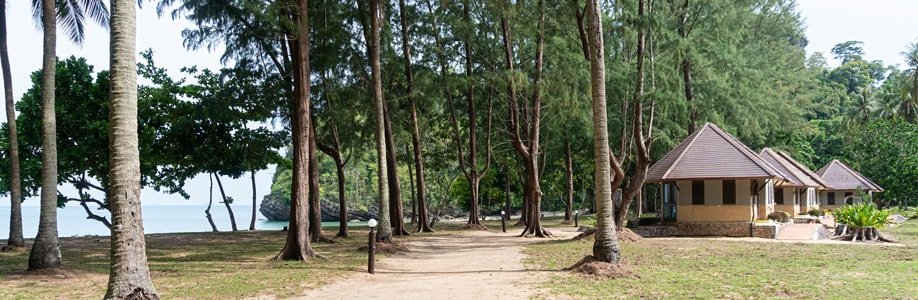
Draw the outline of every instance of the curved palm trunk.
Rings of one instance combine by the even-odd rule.
[[[22,225],[21,204],[22,197],[21,192],[20,165],[19,161],[18,138],[15,111],[15,100],[13,97],[13,92],[11,70],[8,52],[6,17],[6,0],[0,0],[0,64],[2,64],[2,69],[4,84],[4,90],[9,143],[8,150],[10,161],[10,172],[9,174],[10,186],[11,207],[8,245],[14,247],[25,247]]]
[[[112,215],[111,256],[109,284],[105,299],[159,299],[148,269],[140,198],[141,182],[137,116],[137,93],[135,52],[136,34],[135,24],[136,20],[135,2],[130,0],[112,0],[111,5],[111,94],[109,120],[109,138],[110,160],[108,197]]]
[[[294,70],[294,96],[290,102],[291,115],[293,154],[293,172],[291,188],[291,203],[289,227],[284,247],[274,259],[283,260],[295,260],[304,261],[311,257],[316,255],[311,246],[308,229],[309,223],[308,215],[309,209],[307,193],[308,177],[308,150],[309,126],[308,119],[310,107],[309,91],[310,83],[308,79],[309,69],[309,38],[297,38],[302,32],[308,32],[308,0],[297,0],[296,12],[291,15],[295,22],[297,30],[295,34],[288,34],[287,38],[291,51]]]
[[[378,173],[379,213],[379,225],[377,239],[384,242],[391,242],[392,231],[390,226],[389,203],[389,193],[387,151],[385,135],[385,106],[382,89],[381,69],[380,60],[380,20],[381,17],[380,8],[381,3],[377,0],[370,0],[370,19],[371,41],[369,46],[373,87],[373,98],[375,105],[377,161]]]
[[[58,167],[56,145],[55,86],[56,58],[56,18],[51,16],[56,16],[54,0],[43,0],[43,16],[42,20],[44,40],[41,95],[42,101],[42,121],[41,128],[42,150],[42,163],[40,196],[41,206],[38,232],[31,250],[29,260],[29,270],[61,267],[61,256],[58,236],[56,212],[57,206],[57,185]]]
[[[612,182],[610,166],[612,157],[609,146],[605,86],[605,78],[604,51],[600,7],[599,0],[588,0],[587,16],[589,20],[588,38],[590,54],[592,107],[594,140],[594,168],[595,196],[598,204],[597,217],[597,230],[593,248],[593,257],[600,261],[617,264],[620,259],[620,254],[613,216]]]

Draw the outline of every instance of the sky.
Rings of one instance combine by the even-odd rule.
[[[863,41],[867,60],[880,59],[886,64],[902,64],[903,59],[900,53],[910,43],[918,41],[918,19],[912,16],[918,9],[918,1],[904,0],[865,1],[860,0],[801,0],[798,4],[798,9],[805,21],[808,41],[807,53],[823,52],[833,66],[839,63],[831,59],[830,50],[835,44],[851,40]],[[179,68],[186,66],[215,69],[221,67],[219,59],[222,48],[211,51],[204,49],[196,51],[184,49],[180,31],[193,25],[182,19],[173,21],[169,16],[157,17],[154,5],[146,5],[138,14],[137,50],[153,49],[156,65],[168,69],[171,75],[180,77]],[[42,37],[31,18],[30,1],[9,1],[7,11],[8,39],[15,97],[19,98],[31,85],[29,77],[32,72],[41,68]],[[108,69],[108,32],[90,24],[86,32],[86,39],[82,47],[75,45],[65,38],[58,38],[58,57],[83,56],[97,70]],[[186,183],[192,199],[186,200],[176,195],[166,195],[147,189],[142,192],[143,205],[206,205],[209,185],[207,176],[199,176]],[[250,181],[245,177],[237,180],[227,179],[223,182],[228,195],[236,199],[251,199]],[[269,190],[273,168],[258,173],[256,177],[259,201]],[[8,196],[0,199],[0,206],[9,206]],[[38,205],[37,199],[28,199],[23,205]],[[0,115],[5,115],[4,108],[0,105]],[[73,190],[65,187],[63,191]]]

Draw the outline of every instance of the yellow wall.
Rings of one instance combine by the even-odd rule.
[[[751,214],[751,207],[744,205],[677,205],[677,221],[682,222],[691,222],[695,221],[710,222],[745,221],[750,221],[752,217]]]

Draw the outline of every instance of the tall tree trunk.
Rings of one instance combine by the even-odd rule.
[[[505,169],[507,168],[503,168],[505,179],[504,183],[505,193],[505,204],[504,202],[505,219],[509,221],[512,214],[511,205],[511,184],[509,172],[510,171]]]
[[[574,186],[573,175],[573,164],[571,148],[569,139],[566,135],[564,141],[565,146],[566,174],[567,187],[566,200],[565,214],[563,222],[570,223],[574,220],[572,219],[573,211]]]
[[[369,11],[370,15],[370,43],[369,47],[371,68],[373,85],[373,98],[375,105],[377,160],[378,174],[379,212],[379,217],[378,224],[380,224],[377,236],[377,240],[384,242],[391,242],[392,232],[389,211],[389,187],[387,155],[385,121],[385,101],[383,97],[380,58],[380,22],[381,17],[379,0],[369,0],[370,7]]]
[[[409,102],[412,125],[411,131],[414,165],[415,187],[412,187],[412,222],[419,222],[424,224],[418,224],[418,232],[430,232],[426,214],[426,207],[423,216],[418,216],[425,200],[424,189],[424,184],[423,155],[420,143],[420,128],[416,102],[414,95],[414,82],[410,41],[410,34],[409,23],[407,17],[407,8],[405,0],[399,0],[400,17],[402,38],[403,37],[402,50],[405,66],[405,73],[407,85],[406,90],[406,96]],[[409,174],[413,171],[409,167]],[[416,186],[417,192],[413,192]]]
[[[257,215],[257,208],[256,210],[257,202],[257,190],[255,178],[256,172],[254,169],[250,171],[250,177],[252,189],[252,208],[251,219],[250,223],[249,230],[255,230],[255,226]]]
[[[112,0],[111,4],[110,51],[111,80],[110,87],[111,91],[109,119],[110,128],[109,133],[110,164],[107,195],[110,205],[112,216],[110,275],[105,299],[160,299],[153,284],[147,264],[146,248],[141,206],[141,177],[138,132],[138,124],[136,54],[136,2],[129,0]]]
[[[213,232],[217,232],[219,231],[214,222],[210,211],[212,207],[213,197],[213,174],[209,172],[209,179],[210,183],[209,190],[209,200],[208,205],[204,212],[205,212],[206,219],[208,220],[209,224],[211,227]]]
[[[594,168],[595,196],[599,205],[597,213],[597,230],[592,252],[595,259],[608,263],[619,264],[620,254],[617,235],[613,218],[614,211],[612,195],[613,191],[611,174],[610,161],[613,157],[609,148],[608,128],[606,107],[604,49],[600,5],[598,0],[588,0],[588,8],[586,13],[589,21],[588,37],[590,52],[591,84],[594,142]]]
[[[308,217],[309,209],[307,193],[308,179],[308,144],[311,124],[308,123],[311,108],[309,91],[310,83],[308,76],[310,72],[309,63],[309,39],[303,34],[309,32],[308,21],[308,0],[297,0],[296,12],[290,14],[296,26],[295,34],[287,34],[287,41],[291,44],[290,48],[294,69],[294,96],[290,103],[293,147],[290,221],[285,245],[275,259],[282,260],[295,260],[304,261],[311,257],[316,255],[311,246],[309,235],[309,221]]]
[[[225,206],[229,215],[232,229],[233,232],[238,231],[235,220],[234,213],[231,206],[231,200],[227,198],[219,174],[215,173],[212,173],[218,183],[218,187]]]
[[[397,154],[393,137],[393,132],[391,124],[391,117],[387,104],[384,108],[385,124],[385,138],[387,150],[387,161],[388,165],[387,169],[388,175],[390,220],[393,234],[397,236],[407,236],[409,234],[405,227],[404,222],[403,205],[400,182],[398,178],[398,173]]]
[[[634,198],[639,195],[643,187],[648,169],[650,164],[649,147],[649,138],[645,138],[643,122],[644,66],[646,34],[646,30],[643,25],[638,28],[637,43],[637,49],[636,53],[637,57],[636,70],[637,76],[633,98],[632,113],[632,135],[635,140],[635,145],[637,149],[634,172],[627,187],[624,190],[620,206],[616,207],[615,216],[616,228],[621,231],[625,226],[628,210]],[[638,0],[638,17],[642,19],[645,15],[645,4],[644,0]]]
[[[417,222],[417,208],[415,188],[414,181],[415,175],[414,177],[413,167],[409,165],[408,170],[409,179],[408,177],[409,184],[410,208],[411,210],[409,214],[411,224]],[[406,153],[411,153],[409,148],[406,144]]]
[[[544,37],[544,4],[539,0],[538,32],[535,61],[532,104],[526,104],[524,118],[528,121],[525,128],[527,140],[523,140],[520,131],[519,108],[516,101],[517,97],[513,78],[509,76],[507,82],[509,119],[508,130],[511,142],[515,151],[524,163],[525,176],[524,185],[524,213],[527,217],[526,227],[520,236],[534,235],[538,237],[546,237],[552,235],[541,226],[541,200],[543,195],[540,185],[540,172],[539,157],[541,153],[540,147],[541,95],[541,82],[543,61]],[[511,75],[514,70],[514,59],[512,41],[509,21],[506,17],[502,17],[501,22],[506,68]],[[511,5],[508,0],[505,5]]]
[[[683,78],[684,92],[685,98],[689,107],[689,122],[687,131],[690,136],[697,128],[697,121],[698,115],[696,105],[694,102],[694,92],[692,76],[692,62],[687,53],[684,53],[681,62],[681,67]],[[680,22],[678,28],[678,32],[683,40],[688,38],[688,35],[690,31],[688,21],[689,0],[683,0],[680,17]]]
[[[309,227],[311,242],[331,242],[331,240],[324,236],[322,229],[322,216],[321,197],[319,185],[319,177],[318,164],[316,150],[317,146],[316,135],[316,127],[311,125],[310,132],[308,150],[309,160],[308,164],[309,180],[309,194],[308,192],[310,210],[308,216],[310,220]],[[314,124],[312,115],[308,116],[310,124]]]
[[[25,247],[22,224],[21,203],[22,198],[21,191],[20,161],[19,157],[17,128],[15,112],[15,101],[13,93],[11,70],[8,52],[6,17],[6,0],[0,0],[0,64],[2,64],[2,69],[4,84],[4,89],[9,142],[8,147],[8,151],[10,162],[9,184],[11,207],[8,246],[15,247]]]
[[[340,154],[332,158],[335,160],[336,167],[339,201],[339,229],[336,235],[338,237],[348,237],[348,211],[346,203],[345,174],[345,164],[343,163]]]
[[[42,148],[41,187],[40,191],[41,205],[38,232],[30,252],[29,263],[29,270],[56,268],[61,266],[61,255],[58,235],[56,210],[57,206],[57,186],[58,168],[56,142],[55,90],[56,54],[56,4],[54,0],[42,0],[42,19],[44,43],[43,56],[41,97],[42,101],[41,111],[42,119],[41,130]]]

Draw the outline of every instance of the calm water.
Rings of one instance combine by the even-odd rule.
[[[194,206],[143,206],[142,211],[144,221],[145,233],[200,232],[212,231],[205,217],[204,207]],[[72,205],[57,210],[59,236],[64,237],[90,235],[109,236],[111,231],[98,221],[86,219],[86,213],[80,205]],[[23,206],[23,215],[24,237],[33,239],[37,233],[37,226],[39,218],[39,206]],[[212,207],[211,212],[215,223],[220,231],[231,231],[230,219],[224,205]],[[248,229],[251,218],[251,206],[239,205],[232,205],[238,229],[243,230]],[[0,206],[0,239],[6,239],[9,235],[9,220],[10,210],[9,206]],[[257,212],[256,229],[261,230],[279,230],[288,224],[287,222],[269,222],[261,214]],[[323,227],[338,226],[338,222],[323,222]],[[93,211],[97,214],[105,213],[108,218],[106,211]],[[351,222],[352,226],[366,223]]]

